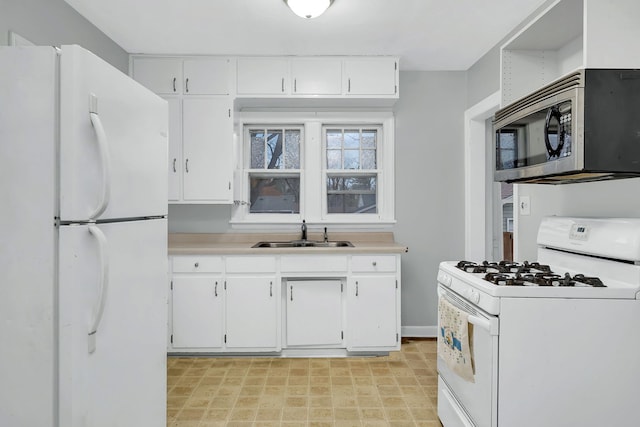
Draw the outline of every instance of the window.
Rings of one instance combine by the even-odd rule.
[[[378,179],[377,160],[378,128],[338,128],[330,127],[325,129],[324,135],[326,158],[326,214],[364,214],[368,213],[377,214],[377,185]]]
[[[291,214],[300,212],[300,151],[302,130],[298,128],[266,128],[249,126],[247,130],[250,143],[250,168],[248,172],[250,192],[250,213],[280,213]]]
[[[394,140],[394,120],[391,112],[353,113],[330,113],[318,112],[308,113],[244,112],[238,115],[240,135],[237,153],[238,164],[235,187],[235,204],[232,214],[232,225],[239,228],[263,227],[267,224],[294,224],[298,227],[303,218],[309,224],[347,224],[351,228],[356,224],[385,227],[394,222]]]

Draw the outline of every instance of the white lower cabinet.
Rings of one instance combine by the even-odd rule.
[[[223,301],[222,282],[220,277],[174,277],[172,287],[172,337],[171,344],[174,349],[222,348],[223,342]]]
[[[399,342],[396,277],[387,275],[369,275],[365,276],[353,275],[348,282],[347,291],[347,350],[358,351],[380,347],[395,347]]]
[[[400,349],[400,255],[291,255],[172,256],[172,291],[169,303],[171,340],[169,353],[268,353],[292,351],[301,354],[318,355],[335,350],[343,354],[356,353],[383,353]]]
[[[275,277],[258,277],[241,276],[237,277],[227,277],[225,286],[226,304],[226,348],[243,351],[247,349],[266,350],[276,350],[278,346],[278,322],[277,287]]]
[[[343,339],[342,310],[342,281],[335,280],[289,280],[285,282],[287,295],[286,300],[286,347],[305,346],[342,346]]]

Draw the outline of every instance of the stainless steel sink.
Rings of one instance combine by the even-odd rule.
[[[325,241],[303,240],[295,240],[293,241],[263,241],[259,242],[252,246],[254,248],[286,248],[309,247],[352,247],[354,246],[351,242],[347,241]]]

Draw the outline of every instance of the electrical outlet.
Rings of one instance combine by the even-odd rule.
[[[519,214],[522,215],[530,215],[531,211],[530,202],[530,196],[520,196],[519,199]]]

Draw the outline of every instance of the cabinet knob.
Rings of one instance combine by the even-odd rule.
[[[194,262],[194,267],[197,268],[199,267],[199,263],[197,261],[195,264]]]
[[[374,267],[378,264],[377,263],[376,261],[373,261],[372,264]]]

